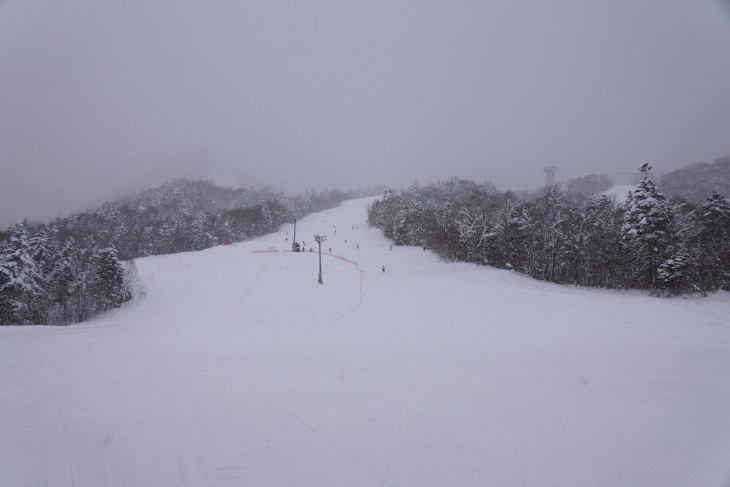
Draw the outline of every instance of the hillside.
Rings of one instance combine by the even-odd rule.
[[[570,288],[536,281],[512,272],[468,264],[447,264],[417,247],[391,247],[379,231],[366,225],[366,198],[302,218],[297,226],[297,239],[314,248],[314,233],[327,234],[322,260],[324,285],[317,285],[317,253],[290,253],[292,225],[255,240],[189,253],[149,257],[136,261],[146,295],[87,324],[64,327],[0,327],[0,485],[94,486],[485,486],[671,486],[726,485],[730,480],[730,325],[730,294],[721,292],[707,298],[661,299],[638,294]]]
[[[730,194],[730,155],[710,162],[695,163],[667,173],[662,177],[660,183],[663,189],[668,195],[680,197],[694,203],[703,203],[711,196],[713,191],[717,191],[724,195]]]

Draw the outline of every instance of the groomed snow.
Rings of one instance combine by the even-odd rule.
[[[300,220],[296,234],[313,248],[315,232],[329,235],[324,247],[359,264],[323,255],[324,285],[317,285],[317,253],[253,252],[271,247],[286,251],[292,226],[255,241],[198,252],[140,259],[137,264],[148,295],[91,323],[66,327],[0,327],[0,486],[503,486],[727,486],[730,482],[730,294],[720,293],[708,298],[660,299],[637,294],[563,287],[537,282],[508,271],[444,262],[419,248],[392,248],[378,230],[367,229],[364,198]]]

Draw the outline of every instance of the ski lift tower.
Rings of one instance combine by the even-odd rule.
[[[552,186],[556,184],[555,177],[556,174],[559,168],[555,166],[546,166],[543,170],[546,174],[546,186]]]
[[[293,252],[297,252],[298,250],[296,246],[296,227],[297,217],[295,213],[294,216],[294,233],[292,243],[292,250]]]
[[[326,236],[324,235],[315,235],[314,238],[317,243],[318,243],[319,249],[319,271],[318,282],[319,284],[323,284],[322,274],[321,255],[321,245],[325,240],[326,242]]]

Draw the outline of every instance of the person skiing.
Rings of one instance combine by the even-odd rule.
[[[385,271],[385,267],[383,264],[382,269],[382,273],[386,272]]]

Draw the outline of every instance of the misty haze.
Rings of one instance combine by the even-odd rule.
[[[0,0],[0,400],[0,486],[485,486],[730,486],[730,12],[730,0],[508,1],[347,1]]]
[[[730,10],[723,1],[620,1],[589,5],[584,2],[393,2],[251,2],[129,1],[105,4],[90,0],[26,2],[0,1],[0,225],[6,226],[20,218],[43,219],[91,207],[122,193],[144,189],[147,176],[219,178],[222,184],[267,185],[290,193],[323,187],[347,190],[382,183],[397,187],[455,176],[494,183],[499,189],[535,189],[544,181],[543,166],[558,166],[561,181],[598,172],[623,185],[640,162],[650,161],[659,173],[730,154],[730,56]]]

